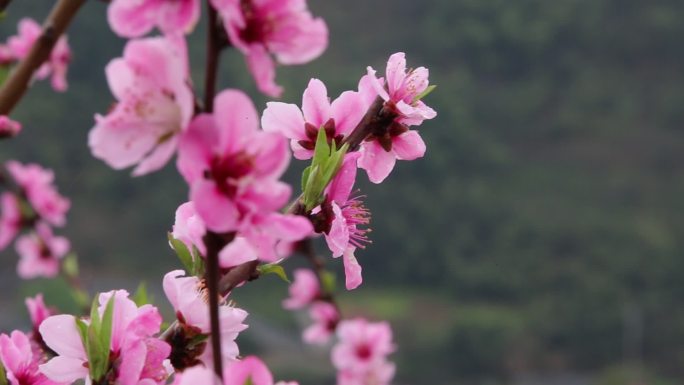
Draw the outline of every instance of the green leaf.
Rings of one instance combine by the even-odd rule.
[[[132,300],[135,302],[138,307],[148,304],[150,304],[153,302],[151,298],[148,293],[146,282],[141,282],[136,290],[135,294],[132,296]]]
[[[322,286],[325,293],[330,294],[334,293],[336,288],[336,278],[335,274],[327,270],[321,271],[319,276],[321,281]]]
[[[415,103],[419,101],[431,93],[436,87],[436,85],[429,85],[423,92],[415,96],[413,100],[412,99],[412,103]]]
[[[10,66],[6,65],[2,66],[0,66],[0,85],[4,83],[9,75],[11,69]],[[3,16],[0,16],[0,18],[1,20]]]
[[[175,239],[169,231],[168,235],[168,239],[171,246],[174,250],[185,269],[189,274],[194,274],[195,266],[194,258],[186,246],[182,241]]]
[[[80,336],[83,344],[83,346],[87,346],[87,342],[88,326],[84,321],[79,318],[75,318],[75,322]]]
[[[248,377],[244,384],[245,385],[254,385],[253,381],[251,376],[249,377]]]
[[[311,166],[309,166],[303,170],[302,174],[301,183],[301,187],[302,191],[305,191],[310,174],[311,170]]]
[[[6,372],[4,366],[3,367],[1,360],[0,363],[0,385],[8,385],[8,381],[6,376]]]
[[[331,150],[327,140],[326,131],[321,127],[318,132],[317,138],[314,150],[314,153],[312,161],[312,165],[318,165],[324,163],[330,155]]]
[[[108,360],[109,356],[109,348],[111,344],[112,331],[113,327],[113,321],[114,301],[115,297],[113,295],[109,300],[105,308],[102,319],[101,323],[100,334],[100,339],[101,347],[105,348],[106,354],[105,360]]]
[[[263,264],[257,267],[257,271],[262,275],[269,274],[274,274],[281,278],[284,282],[291,283],[287,276],[283,267],[275,262],[270,264]]]

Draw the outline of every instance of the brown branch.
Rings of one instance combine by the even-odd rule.
[[[53,48],[59,38],[64,32],[81,6],[85,3],[85,0],[59,0],[55,5],[43,24],[42,34],[34,44],[31,49],[27,57],[25,57],[11,73],[0,90],[0,115],[8,115],[23,96],[26,91],[35,71],[48,59]]]
[[[220,21],[217,12],[208,0],[207,1],[208,16],[207,37],[206,68],[205,72],[204,107],[205,111],[209,113],[213,111],[213,102],[216,91],[216,84],[219,58],[221,49],[219,29],[220,25]]]
[[[371,134],[382,134],[387,130],[397,116],[397,113],[386,107],[383,98],[377,97],[371,105],[362,119],[350,134],[341,142],[349,145],[349,152],[357,151],[361,143]]]
[[[219,290],[220,270],[218,256],[221,249],[235,237],[233,233],[228,240],[218,234],[208,231],[203,239],[207,250],[206,261],[206,271],[205,278],[208,289],[208,299],[210,318],[212,355],[215,373],[222,379],[223,375],[221,340],[219,317],[219,307],[220,295]]]

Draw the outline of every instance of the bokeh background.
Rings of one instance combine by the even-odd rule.
[[[684,382],[684,263],[683,252],[684,213],[684,108],[684,2],[676,0],[377,0],[309,1],[312,10],[327,20],[331,33],[330,48],[320,59],[308,65],[278,69],[278,80],[288,89],[282,100],[298,104],[309,77],[322,78],[333,95],[355,87],[368,64],[381,69],[391,52],[406,51],[410,66],[428,66],[437,90],[426,99],[440,114],[419,128],[429,147],[425,159],[399,163],[390,179],[378,186],[360,182],[373,216],[373,246],[358,253],[366,275],[363,287],[341,297],[344,312],[392,321],[399,350],[393,357],[399,366],[396,384],[433,385],[562,385],[678,384]],[[154,175],[138,178],[112,170],[90,156],[86,142],[95,112],[106,112],[112,102],[102,68],[120,54],[124,43],[106,26],[106,4],[89,0],[68,33],[74,56],[69,75],[70,92],[56,95],[45,82],[35,84],[14,115],[26,128],[18,139],[0,142],[0,160],[34,161],[55,169],[60,190],[74,201],[66,230],[80,256],[85,284],[93,291],[124,287],[131,291],[144,279],[161,307],[169,311],[161,290],[161,275],[179,266],[165,240],[176,207],[186,199],[187,190],[172,164]],[[301,378],[303,385],[334,384],[327,350],[303,346],[298,337],[307,315],[282,311],[279,304],[286,295],[286,285],[268,276],[234,293],[239,304],[250,311],[250,329],[240,337],[243,354],[262,353],[280,378]],[[74,307],[59,281],[20,282],[15,276],[16,254],[10,249],[0,254],[0,330],[26,325],[22,297],[44,290],[48,300],[68,311]],[[267,100],[256,92],[239,53],[225,53],[220,70],[220,84],[247,90],[262,111]],[[14,1],[0,25],[1,39],[15,33],[16,23],[23,15],[43,20],[52,1]],[[204,56],[204,25],[200,25],[190,39],[195,83],[201,85]],[[303,163],[294,161],[287,179],[296,185]]]

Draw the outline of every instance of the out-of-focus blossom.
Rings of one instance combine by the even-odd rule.
[[[22,128],[21,123],[12,119],[5,115],[0,115],[0,138],[6,138],[13,137],[19,134]]]
[[[28,310],[33,327],[34,331],[38,331],[39,327],[45,319],[53,315],[54,313],[51,309],[47,307],[44,301],[43,294],[37,294],[35,297],[31,298],[32,297],[26,298],[25,303]]]
[[[283,306],[287,309],[300,309],[312,303],[320,294],[320,284],[316,274],[309,269],[298,269],[294,271],[294,281],[289,287],[289,291],[290,297],[283,301]]]
[[[185,272],[181,270],[176,270],[166,274],[163,283],[164,292],[175,311],[180,326],[166,339],[172,346],[171,362],[176,369],[183,369],[197,364],[201,361],[207,365],[211,364],[212,352],[211,345],[206,343],[206,339],[199,344],[192,345],[192,341],[202,337],[208,338],[211,329],[207,299],[208,295],[204,282],[195,277],[185,277]],[[242,309],[227,305],[220,305],[219,310],[219,318],[221,334],[221,346],[223,359],[228,361],[235,360],[239,354],[239,350],[235,340],[240,332],[246,329],[247,325],[243,323],[248,314]]]
[[[193,202],[185,202],[178,207],[175,214],[175,221],[173,227],[172,236],[176,239],[182,241],[189,250],[192,251],[194,246],[197,248],[201,255],[206,255],[206,249],[203,238],[206,233],[206,227],[204,223],[197,213]]]
[[[409,126],[420,125],[425,119],[431,119],[436,116],[436,112],[422,101],[418,99],[427,89],[429,85],[428,77],[429,73],[425,67],[421,67],[407,71],[404,53],[394,53],[389,59],[386,71],[386,79],[376,78],[376,71],[368,66],[368,74],[360,83],[360,95],[377,95],[384,100],[384,108],[388,113],[396,116],[385,130],[372,133],[370,139],[362,143],[361,151],[363,155],[359,160],[358,165],[367,171],[370,180],[374,183],[380,183],[387,177],[394,167],[396,160],[413,160],[423,156],[426,149],[425,144],[417,131],[409,130]]]
[[[32,348],[30,339],[23,333],[19,331],[13,331],[10,335],[4,334],[0,335],[0,362],[5,369],[6,375],[10,385],[57,385],[60,383],[52,381],[39,371],[39,364],[43,362],[43,357],[35,353]]]
[[[243,360],[231,362],[224,370],[223,379],[223,385],[243,385],[247,384],[256,385],[274,385],[273,377],[271,373],[264,363],[258,358],[254,356],[247,356]],[[211,384],[220,383],[219,379],[212,370],[206,367],[196,366],[176,375],[174,385],[184,385]],[[298,382],[285,382],[281,381],[274,384],[277,385],[298,385]]]
[[[186,130],[194,112],[194,100],[189,81],[188,59],[185,41],[181,36],[148,38],[129,41],[125,47],[123,57],[112,60],[106,67],[107,80],[117,103],[106,116],[95,115],[96,124],[89,134],[89,145],[94,156],[102,160],[115,169],[121,169],[137,165],[133,172],[136,176],[155,171],[164,166],[172,156],[176,148],[179,134]]]
[[[54,90],[62,92],[67,90],[66,75],[68,65],[71,59],[71,53],[65,34],[57,42],[54,47],[47,62],[42,65],[35,74],[36,79],[44,79],[51,75],[51,83]],[[7,46],[10,55],[16,60],[21,60],[28,56],[33,46],[43,32],[40,26],[36,21],[29,18],[23,18],[18,25],[18,35],[9,38]]]
[[[29,279],[37,277],[43,277],[52,278],[58,275],[61,261],[69,250],[70,244],[66,238],[53,235],[51,228],[44,223],[38,223],[35,227],[35,233],[24,235],[19,238],[16,243],[16,250],[20,257],[19,263],[17,269],[18,275],[24,279]]]
[[[170,355],[170,345],[152,336],[159,332],[162,320],[158,310],[150,305],[138,306],[128,298],[128,294],[124,289],[100,294],[98,311],[101,317],[108,302],[113,297],[112,331],[110,345],[110,369],[115,376],[114,381],[120,385],[162,384],[167,380],[168,373],[162,362]],[[46,344],[58,355],[39,367],[48,378],[54,381],[70,383],[82,378],[90,383],[86,351],[78,331],[75,317],[70,315],[57,315],[46,318],[40,327],[40,332]]]
[[[341,321],[337,328],[338,344],[332,349],[332,361],[338,371],[338,385],[366,385],[371,384],[388,385],[394,374],[394,365],[387,361],[387,356],[396,350],[392,340],[392,332],[389,324],[385,322],[371,323],[359,318],[359,319]]]
[[[310,315],[314,323],[303,331],[303,338],[305,342],[312,344],[324,344],[328,342],[335,331],[335,330],[340,318],[339,312],[335,306],[327,302],[318,301],[312,305],[310,311]]]
[[[231,43],[246,56],[247,65],[254,78],[260,91],[270,96],[279,97],[283,89],[275,83],[275,65],[272,54],[280,64],[290,65],[306,63],[318,57],[328,45],[328,30],[324,21],[311,15],[304,0],[211,0],[212,4],[219,11]]]
[[[22,218],[21,209],[19,205],[19,201],[15,195],[8,192],[0,194],[0,251],[6,248],[18,234],[22,227]]]
[[[54,185],[54,174],[51,170],[45,169],[36,164],[28,164],[24,165],[14,160],[6,162],[6,167],[16,184],[20,187],[27,198],[29,203],[41,219],[55,226],[64,226],[66,219],[66,213],[70,207],[70,201],[58,193],[57,189]]]
[[[265,131],[278,132],[291,140],[290,145],[296,159],[308,159],[312,157],[319,129],[325,129],[328,140],[335,141],[338,149],[343,139],[356,127],[364,115],[367,108],[364,104],[358,92],[348,91],[343,92],[340,96],[331,102],[328,97],[325,85],[319,79],[311,79],[307,88],[303,93],[301,110],[294,104],[278,102],[269,102],[262,116],[262,125]]]
[[[200,16],[200,0],[113,0],[110,4],[108,10],[108,21],[113,31],[120,36],[129,38],[142,36],[157,26],[164,34],[187,33],[192,31]]]

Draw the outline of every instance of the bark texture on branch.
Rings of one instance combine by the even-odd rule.
[[[68,27],[76,13],[85,2],[85,0],[59,0],[54,6],[51,12],[44,22],[42,32],[40,36],[31,49],[27,57],[23,59],[13,71],[12,71],[0,90],[0,115],[9,115],[26,91],[32,79],[34,74],[40,67],[49,58],[53,48],[60,37]]]

